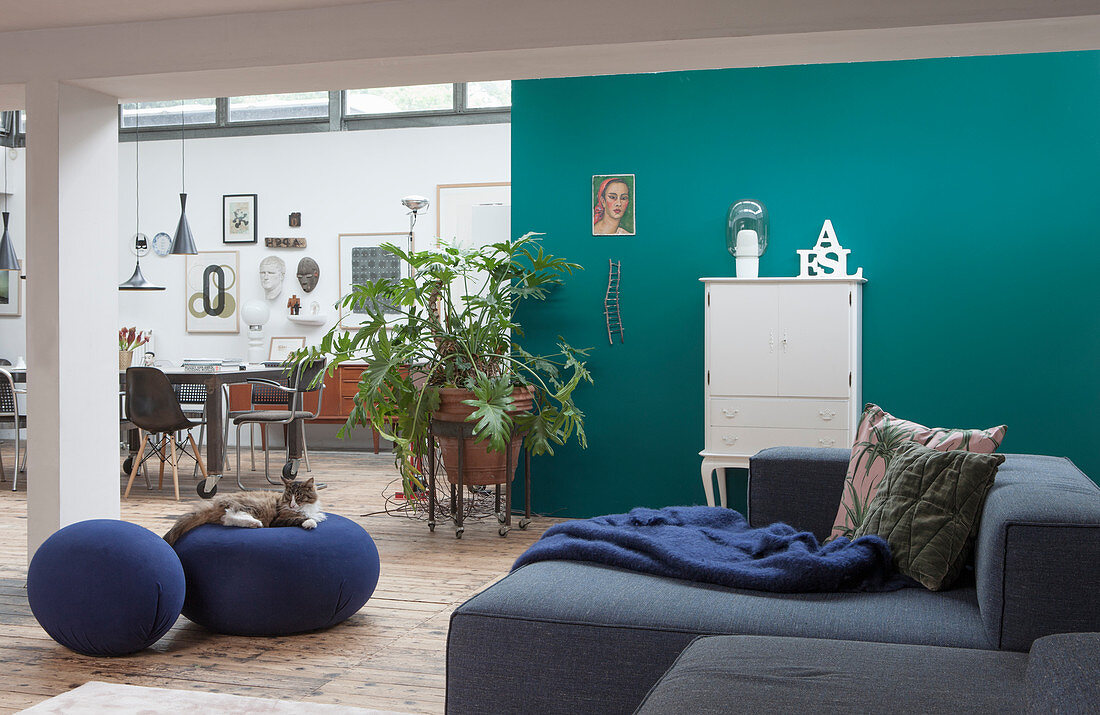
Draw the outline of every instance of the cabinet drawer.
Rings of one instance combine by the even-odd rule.
[[[847,448],[851,446],[848,436],[847,430],[823,429],[800,429],[724,426],[712,426],[707,427],[706,451],[717,453],[752,455],[764,448],[780,446],[819,447],[834,447]]]
[[[837,430],[846,431],[848,427],[848,402],[843,400],[823,400],[751,398],[711,398],[708,402],[708,426],[732,426]]]

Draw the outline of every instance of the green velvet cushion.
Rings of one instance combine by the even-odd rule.
[[[1000,454],[981,454],[962,450],[940,451],[909,441],[898,448],[869,507],[866,519],[855,533],[855,537],[876,533],[888,542],[898,569],[933,591],[950,587],[965,565],[986,497],[1004,456]]]

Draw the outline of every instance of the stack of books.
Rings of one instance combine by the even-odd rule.
[[[219,372],[222,368],[222,360],[218,359],[200,358],[183,359],[182,368],[187,372]]]

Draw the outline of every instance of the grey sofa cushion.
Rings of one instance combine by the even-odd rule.
[[[936,593],[914,588],[885,593],[776,594],[711,586],[635,573],[581,562],[549,561],[523,567],[460,606],[452,616],[448,647],[448,711],[453,712],[556,712],[598,707],[604,712],[631,712],[682,649],[696,636],[706,634],[754,634],[946,645],[989,649],[973,589],[965,588]],[[485,652],[496,652],[492,660],[508,663],[485,678]],[[502,703],[494,693],[523,693]]]
[[[701,637],[689,646],[648,695],[638,711],[639,715],[670,715],[684,713],[853,713],[882,712],[913,713],[1006,713],[1023,711],[1023,684],[1028,658],[1025,654],[941,647],[758,636]]]
[[[994,648],[1026,651],[1036,638],[1053,633],[1100,631],[1100,608],[1096,608],[1096,594],[1100,587],[1100,489],[1067,459],[1041,456],[1007,454],[987,497],[975,547],[975,577],[980,609]]]
[[[762,450],[750,459],[748,490],[747,518],[752,526],[758,527],[780,522],[814,533],[822,542],[830,535],[841,499],[845,476],[851,453],[850,449],[824,448],[776,447]]]
[[[1100,711],[1100,633],[1073,633],[1047,636],[1036,640],[1032,646],[1026,674],[1026,700],[1029,713],[1086,713]]]

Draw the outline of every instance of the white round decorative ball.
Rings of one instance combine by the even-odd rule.
[[[265,301],[257,300],[251,300],[244,305],[241,312],[242,317],[248,325],[259,325],[261,326],[267,322],[270,316],[270,309]]]

